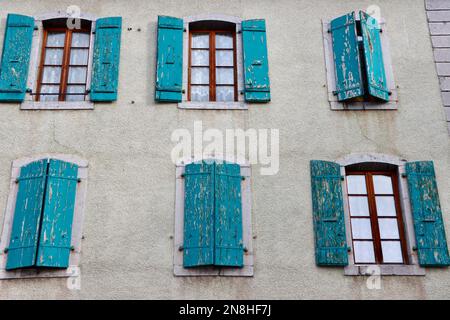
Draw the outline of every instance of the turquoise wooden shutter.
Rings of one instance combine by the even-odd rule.
[[[194,267],[214,264],[214,164],[209,164],[204,162],[188,164],[185,168],[185,193],[184,216],[184,243],[183,245],[184,257],[183,267]]]
[[[315,242],[316,264],[320,266],[346,266],[348,263],[348,257],[345,227],[345,223],[341,182],[340,168],[339,164],[325,161],[314,160],[310,162],[311,170],[312,199],[313,209],[313,217],[315,233]]]
[[[48,175],[45,196],[41,227],[36,266],[43,267],[67,268],[69,265],[73,216],[74,212],[77,181],[78,166],[70,163],[58,160],[49,160]]]
[[[118,100],[117,99],[119,68],[122,21],[122,17],[109,17],[96,20],[95,40],[93,58],[93,70],[91,87],[90,92],[90,101],[106,102]]]
[[[381,99],[385,101],[389,101],[389,90],[387,86],[387,82],[385,72],[380,35],[380,27],[377,20],[364,12],[360,11],[360,17],[362,33],[364,53],[365,59],[368,94],[374,97]]]
[[[265,20],[262,19],[258,20],[250,20],[242,21],[243,58],[244,64],[244,96],[246,101],[251,102],[266,102],[270,101],[270,86],[268,66],[268,59]]]
[[[364,88],[362,80],[361,68],[356,27],[355,14],[353,11],[352,13],[339,17],[331,21],[331,30],[333,49],[333,54],[335,67],[336,83],[336,92],[338,101],[343,101],[364,95]]]
[[[31,17],[13,14],[8,14],[6,24],[6,28],[0,70],[0,102],[19,102],[23,101],[25,97],[31,50],[32,40],[34,25],[34,19]]]
[[[177,18],[165,16],[158,16],[157,56],[156,84],[155,93],[155,100],[162,102],[180,102],[182,99],[182,79],[183,57],[183,20]]]
[[[41,219],[46,178],[47,166],[47,159],[43,159],[31,163],[21,168],[18,180],[18,190],[14,214],[12,229],[8,251],[6,269],[9,270],[19,268],[34,266],[35,264],[39,233],[39,228]]]
[[[224,163],[224,162],[215,165],[215,252],[215,260],[214,264],[218,266],[239,267],[243,267],[243,255],[244,251],[243,240],[242,212],[241,193],[241,181],[240,166],[237,164]]]
[[[419,263],[422,266],[437,267],[450,265],[450,261],[445,232],[437,187],[433,162],[431,161],[421,161],[417,162],[410,162],[406,164],[406,169],[411,207],[414,221],[414,225]]]

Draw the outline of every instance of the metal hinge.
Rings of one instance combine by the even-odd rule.
[[[183,251],[184,249],[184,247],[183,246],[179,246],[178,251]]]

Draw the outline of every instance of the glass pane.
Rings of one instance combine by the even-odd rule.
[[[45,60],[44,64],[49,65],[62,65],[63,53],[63,49],[46,49],[45,52]]]
[[[380,235],[381,239],[399,239],[399,231],[398,226],[397,219],[387,218],[389,219],[379,219],[378,222],[380,231]]]
[[[393,194],[392,184],[391,177],[387,176],[378,175],[374,175],[373,178],[374,188],[375,194]]]
[[[219,66],[233,66],[234,61],[233,60],[233,55],[234,55],[233,51],[216,51],[216,65]]]
[[[89,47],[90,36],[89,33],[72,33],[72,41],[71,46],[74,47]]]
[[[61,67],[44,67],[44,69],[42,81],[44,83],[60,83],[61,73]]]
[[[88,58],[89,50],[87,49],[71,49],[70,54],[70,64],[73,65],[87,65],[88,63]]]
[[[381,244],[382,248],[383,260],[384,263],[403,263],[403,260],[401,246],[399,241],[382,241]]]
[[[346,177],[347,179],[347,183],[348,193],[351,194],[367,194],[366,183],[365,176],[357,175],[350,175]]]
[[[52,32],[47,34],[47,42],[46,46],[49,47],[64,47],[65,37],[65,32],[61,33]]]
[[[58,101],[59,87],[59,85],[42,85],[40,89],[40,94],[41,92],[40,98],[39,96],[40,101]],[[46,94],[54,94],[52,95],[44,95]]]
[[[350,212],[351,216],[369,216],[369,210],[367,197],[361,196],[356,196],[358,197],[353,196],[349,196],[349,202]]]
[[[196,68],[191,68],[191,83],[194,84],[209,84],[209,68],[204,68],[194,67]]]
[[[191,101],[209,101],[209,86],[191,86]]]
[[[209,66],[209,50],[192,50],[191,53],[191,65],[194,66]]]
[[[85,87],[83,84],[82,86],[78,85],[69,85],[67,86],[66,97],[66,101],[84,101]]]
[[[69,84],[80,83],[85,83],[86,81],[86,76],[87,68],[85,67],[70,67],[69,69],[68,82]]]
[[[194,48],[209,48],[209,34],[193,34],[192,37],[192,43],[191,47]]]
[[[216,48],[233,48],[233,37],[232,35],[222,34],[216,34],[215,43],[216,41]]]
[[[232,68],[217,68],[216,71],[216,84],[234,84],[234,69]]]
[[[353,242],[354,248],[354,253],[355,263],[374,263],[375,259],[373,243],[372,241],[355,241]]]
[[[375,198],[376,202],[377,214],[379,216],[396,216],[395,202],[393,196],[376,196]]]
[[[353,239],[372,239],[372,237],[371,224],[370,219],[362,218],[359,218],[355,219],[351,219],[351,221],[352,235]]]
[[[234,87],[228,86],[224,87],[216,87],[216,101],[234,101]]]

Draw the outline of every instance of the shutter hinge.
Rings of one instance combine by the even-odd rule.
[[[181,178],[185,178],[186,175],[183,173],[182,175],[181,173]]]
[[[241,34],[242,32],[242,30],[238,30],[237,33],[237,34]]]
[[[35,25],[33,29],[34,30],[39,30],[38,26]]]
[[[77,183],[81,183],[82,179],[81,181],[81,178],[77,178]]]
[[[347,247],[347,252],[351,252],[352,250],[350,246]]]
[[[16,178],[15,181],[16,184],[20,183],[19,182],[19,178]]]
[[[381,34],[383,31],[383,29],[381,27],[379,31]]]
[[[331,92],[334,94],[332,95],[336,95],[334,96],[338,95],[338,92],[336,91]]]
[[[247,178],[245,176],[241,176],[241,179],[244,180]]]
[[[415,251],[417,251],[417,249],[418,251],[417,246],[413,246],[412,250]]]
[[[342,174],[340,177],[341,182],[342,181],[346,180],[345,179],[345,178]]]
[[[183,28],[183,32],[187,32],[187,29],[185,28]]]
[[[403,173],[401,174],[402,178],[407,178],[407,174],[405,173]]]
[[[182,89],[182,94],[185,94],[185,89]]]
[[[88,94],[92,91],[91,90],[90,88],[86,90],[87,95]]]
[[[248,252],[248,248],[246,246],[245,248],[244,246],[243,251],[247,253]]]
[[[4,250],[4,253],[8,253],[9,249],[7,246]]]
[[[178,251],[183,251],[184,249],[184,247],[183,246],[179,246]]]
[[[331,29],[329,29],[331,28],[327,29],[327,33],[331,33]]]
[[[32,93],[32,89],[31,88],[27,88],[26,91],[26,93]]]
[[[392,95],[392,91],[389,91],[388,94],[390,97]]]
[[[75,251],[75,247],[73,246],[71,246],[70,249],[71,251]]]

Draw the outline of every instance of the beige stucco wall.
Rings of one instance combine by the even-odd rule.
[[[118,102],[111,104],[97,104],[94,111],[21,111],[18,104],[0,104],[0,218],[2,222],[8,194],[11,162],[17,158],[42,153],[66,153],[80,155],[90,163],[81,264],[81,290],[68,290],[65,279],[0,280],[0,298],[183,298],[351,298],[450,298],[450,270],[427,270],[426,277],[382,277],[382,290],[367,290],[364,277],[344,277],[342,269],[328,269],[315,267],[309,170],[309,159],[333,160],[354,152],[375,152],[395,155],[410,160],[434,160],[447,234],[450,234],[450,143],[431,48],[423,0],[374,1],[292,0],[269,1],[205,0],[177,1],[173,0],[83,1],[76,0],[10,1],[0,0],[0,43],[2,43],[7,12],[31,15],[54,11],[75,4],[85,12],[101,16],[122,15],[123,25]],[[175,167],[170,158],[172,130],[179,128],[193,129],[193,120],[203,120],[204,128],[276,128],[280,130],[280,172],[274,176],[261,176],[254,166],[252,184],[255,273],[253,278],[174,278],[172,262],[175,190]],[[182,17],[202,13],[218,13],[247,18],[266,18],[272,102],[266,105],[250,105],[249,111],[210,111],[178,110],[175,104],[155,104],[153,100],[155,75],[156,23],[158,14]],[[372,4],[378,4],[386,21],[399,100],[398,111],[342,112],[330,110],[327,100],[321,21]]]

